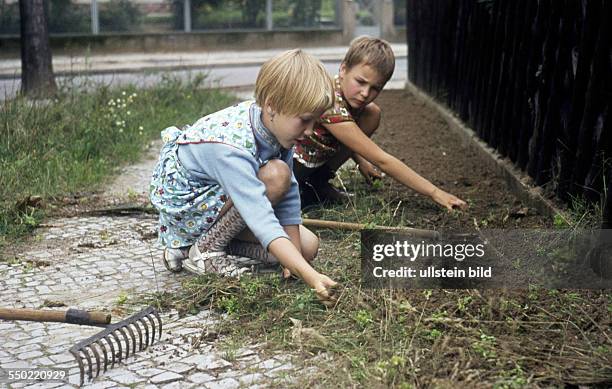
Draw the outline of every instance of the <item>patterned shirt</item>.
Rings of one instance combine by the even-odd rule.
[[[335,155],[341,143],[324,127],[324,124],[334,124],[344,122],[355,122],[359,117],[364,109],[354,109],[346,101],[341,90],[339,76],[336,74],[334,82],[334,105],[329,109],[320,117],[313,130],[313,135],[306,137],[301,141],[297,142],[294,149],[294,158],[308,168],[315,168],[324,164]]]

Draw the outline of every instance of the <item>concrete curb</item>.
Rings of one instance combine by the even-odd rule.
[[[408,80],[406,83],[406,89],[414,95],[421,101],[431,107],[437,110],[447,123],[451,130],[457,134],[462,138],[462,144],[472,150],[491,168],[504,179],[510,192],[517,197],[531,208],[534,208],[541,214],[552,219],[555,215],[563,213],[554,203],[543,197],[541,187],[535,186],[532,179],[523,172],[516,168],[512,162],[506,158],[504,158],[494,149],[481,140],[473,130],[469,128],[448,109],[436,101]]]

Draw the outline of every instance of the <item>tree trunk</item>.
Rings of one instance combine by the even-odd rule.
[[[52,68],[52,59],[49,41],[48,25],[44,9],[44,4],[43,0],[20,0],[21,46],[22,71],[21,80],[21,89],[23,94],[33,97],[41,97],[48,96],[54,93],[57,89]]]

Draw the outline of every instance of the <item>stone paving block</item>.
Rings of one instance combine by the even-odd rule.
[[[257,367],[261,369],[270,370],[281,365],[281,362],[278,361],[274,359],[268,359],[258,364]]]
[[[40,351],[29,351],[31,352],[22,353],[17,355],[17,358],[21,360],[28,360],[45,355]]]
[[[50,389],[59,387],[65,385],[65,383],[59,382],[39,382],[41,383],[37,383],[25,386],[26,389]]]
[[[9,338],[15,341],[19,341],[29,339],[30,337],[31,336],[27,333],[21,331],[19,332],[13,333],[13,334],[9,336]]]
[[[180,362],[174,362],[165,366],[165,368],[169,371],[170,371],[174,372],[178,374],[183,374],[195,369],[195,366]]]
[[[238,388],[241,386],[239,382],[235,379],[231,378],[227,378],[222,380],[216,381],[208,382],[204,384],[206,388],[211,389],[233,389]]]
[[[179,374],[172,372],[164,372],[164,373],[151,377],[150,380],[151,383],[160,385],[161,384],[169,383],[175,381],[184,379],[183,378],[183,376]]]
[[[218,378],[214,376],[206,373],[201,372],[197,372],[192,374],[187,377],[188,380],[194,383],[199,384],[212,381],[217,379]]]
[[[110,388],[118,385],[117,384],[116,382],[100,379],[104,377],[99,377],[92,383],[91,384],[87,383],[83,386],[88,389],[103,389]]]
[[[71,362],[75,360],[73,355],[68,352],[67,351],[64,347],[60,348],[65,351],[64,352],[57,354],[47,356],[54,362],[59,364],[69,362]]]
[[[41,357],[41,358],[33,360],[32,363],[33,365],[38,366],[45,366],[54,365],[54,362],[50,359],[47,357]]]
[[[135,373],[142,377],[148,378],[151,377],[158,375],[165,372],[165,370],[163,370],[156,368],[148,368],[146,369],[136,370]]]
[[[13,353],[16,354],[24,353],[37,350],[40,350],[41,346],[40,344],[28,344],[30,345],[25,345],[17,348],[13,350]]]
[[[177,381],[177,382],[170,383],[162,386],[161,389],[186,389],[194,387],[194,385],[184,382]]]
[[[265,374],[272,377],[275,377],[286,374],[290,371],[291,371],[295,368],[290,364],[285,364],[270,370]]]
[[[107,370],[108,371],[103,374],[103,378],[114,380],[115,377],[131,373],[125,366],[121,366],[117,367],[115,364],[115,368]]]
[[[203,371],[215,370],[220,369],[231,367],[232,365],[231,363],[217,356],[213,355],[209,355],[207,359],[197,364],[197,369]]]
[[[126,368],[131,371],[136,371],[149,368],[154,367],[154,365],[153,361],[146,359],[145,360],[135,361],[126,365]]]
[[[132,372],[128,371],[123,374],[115,376],[112,377],[113,380],[121,384],[126,385],[131,385],[129,386],[136,384],[140,382],[144,382],[147,380],[146,379]]]
[[[253,355],[245,357],[244,357],[237,359],[238,365],[243,369],[247,367],[259,364],[261,362],[261,358],[257,355]]]
[[[248,374],[237,377],[240,384],[244,386],[250,386],[258,382],[266,379],[266,378],[263,374],[259,373],[250,373],[252,374]]]

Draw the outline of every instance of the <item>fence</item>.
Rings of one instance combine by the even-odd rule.
[[[612,133],[610,113],[612,79],[611,50],[612,0],[407,0],[407,29],[409,49],[409,79],[433,97],[447,105],[487,143],[528,173],[538,185],[544,185],[566,201],[582,197],[603,205],[605,220],[610,223],[611,196],[605,196],[612,188]]]
[[[259,29],[263,30],[313,28],[322,29],[339,26],[339,1],[335,0],[103,0],[50,0],[45,2],[50,34],[95,34],[112,32],[159,33],[180,31],[245,30]],[[19,34],[19,9],[17,0],[0,0],[0,35]]]

